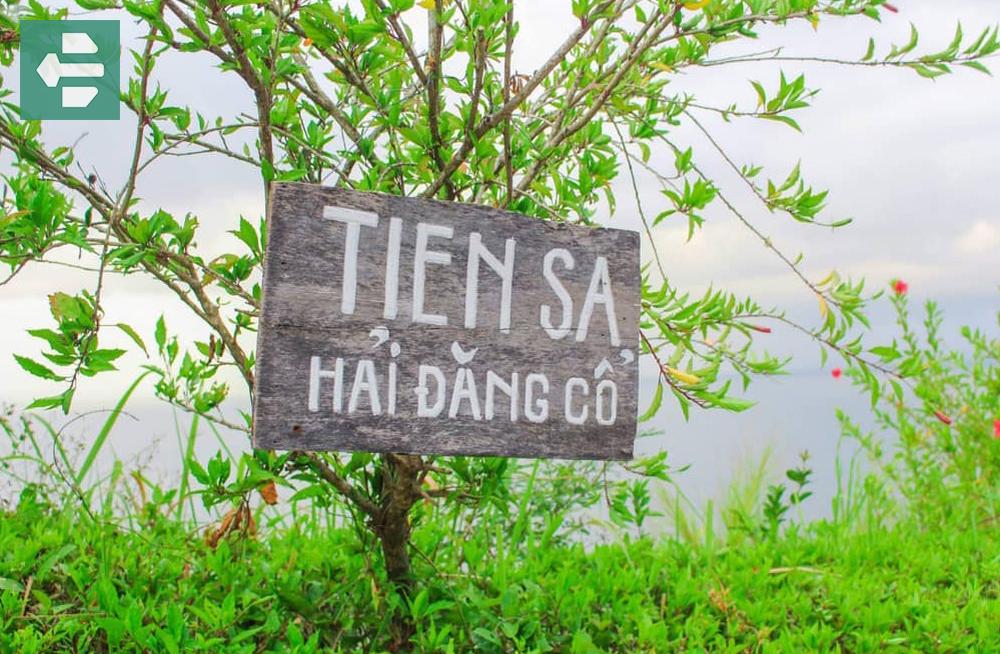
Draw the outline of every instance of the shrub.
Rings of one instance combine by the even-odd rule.
[[[870,348],[870,353],[898,370],[900,377],[872,392],[872,407],[877,429],[867,433],[845,414],[839,414],[845,433],[860,442],[896,490],[905,498],[907,508],[933,526],[954,513],[979,522],[996,521],[1000,507],[1000,339],[979,329],[961,328],[961,346],[950,347],[941,335],[942,315],[936,302],[926,302],[921,330],[914,325],[906,292],[894,291],[891,297],[899,333],[890,343]],[[872,390],[856,370],[852,379],[862,387]]]

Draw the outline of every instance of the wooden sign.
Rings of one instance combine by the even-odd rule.
[[[486,207],[350,191],[304,184],[276,184],[272,187],[256,367],[254,443],[259,448],[596,459],[631,459],[637,419],[638,325],[640,302],[639,240],[637,232],[569,226]]]

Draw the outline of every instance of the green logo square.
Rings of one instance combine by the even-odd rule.
[[[20,114],[22,119],[89,120],[117,120],[120,115],[120,41],[119,20],[25,20],[20,22],[20,83],[21,95]]]

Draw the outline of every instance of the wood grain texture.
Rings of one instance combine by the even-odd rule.
[[[302,184],[272,185],[257,354],[253,436],[256,448],[361,451],[454,455],[486,455],[619,460],[631,458],[636,427],[640,285],[638,234],[630,231],[588,228],[544,221],[493,208],[352,191]],[[506,240],[514,240],[509,330],[501,330],[502,278],[480,258],[476,328],[465,328],[469,241],[475,231],[490,254],[504,262]],[[426,264],[425,312],[446,316],[447,325],[414,323],[412,308],[418,223],[452,228],[452,238],[430,237],[427,249],[450,254],[450,265]],[[351,315],[341,312],[348,224],[324,217],[324,206],[376,213],[378,225],[359,227],[355,307]],[[571,333],[556,340],[540,325],[541,306],[550,305],[554,324],[560,324],[564,306],[542,273],[544,258],[552,248],[563,248],[574,257],[572,271],[556,261],[554,272],[573,300]],[[607,260],[620,343],[613,346],[604,305],[595,304],[585,339],[578,341],[579,319],[599,256]],[[436,417],[417,416],[418,366],[436,366],[446,380],[443,411]],[[398,314],[394,320],[384,316],[390,218],[400,218],[398,261]],[[485,395],[488,370],[509,383],[518,374],[518,420],[511,421],[506,393],[495,392],[495,417],[485,420]],[[543,399],[537,376],[531,388],[547,403],[548,418],[541,423],[527,420],[524,402],[528,375],[545,375],[549,388]],[[319,404],[310,411],[310,369],[315,356],[323,370],[335,371],[337,358],[342,360],[341,412],[335,411],[335,379],[313,377]],[[598,423],[597,387],[601,384],[603,419],[608,422],[612,384],[618,397],[614,424]],[[585,405],[588,418],[578,425],[566,420],[566,384],[573,377],[569,413],[578,421]],[[458,394],[455,416],[448,417],[456,385],[467,392]],[[395,389],[395,411],[388,412],[390,385]],[[374,381],[379,407],[376,414],[370,381]],[[437,384],[429,383],[431,401],[436,398]],[[395,384],[390,384],[389,365],[394,364]],[[354,391],[355,412],[347,412]]]

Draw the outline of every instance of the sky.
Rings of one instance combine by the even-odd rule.
[[[681,127],[674,138],[692,146],[705,171],[716,179],[746,215],[789,254],[805,253],[803,272],[817,280],[832,269],[880,288],[896,277],[907,280],[914,301],[940,300],[952,337],[962,323],[997,332],[1000,287],[1000,82],[968,69],[931,82],[909,71],[784,62],[687,69],[672,82],[673,91],[692,93],[702,105],[756,104],[750,79],[775,87],[780,70],[791,76],[806,73],[809,87],[821,89],[810,108],[798,113],[802,134],[772,122],[739,120],[726,124],[713,115],[698,116],[737,162],[762,164],[772,178],[782,178],[797,162],[811,185],[831,189],[828,218],[853,217],[853,225],[836,231],[796,224],[786,217],[769,214],[736,180],[697,130]],[[816,345],[778,329],[766,345],[770,351],[795,356],[789,378],[757,384],[748,394],[760,404],[743,415],[697,415],[685,423],[671,405],[655,423],[664,433],[639,445],[640,452],[666,448],[676,465],[693,464],[688,490],[697,497],[709,497],[770,446],[776,471],[794,463],[801,449],[833,457],[838,437],[834,411],[838,405],[862,415],[864,405],[844,381],[835,383],[820,363]],[[653,235],[672,283],[695,294],[712,286],[751,295],[765,305],[778,305],[808,324],[819,320],[814,296],[717,202],[706,214],[707,224],[688,243],[686,225],[663,225]],[[814,31],[809,25],[762,29],[760,41],[719,51],[719,56],[784,46],[784,55],[862,57],[871,35],[883,53],[890,43],[907,41],[911,21],[922,31],[921,53],[944,49],[960,19],[967,33],[1000,22],[1000,4],[992,0],[955,0],[947,3],[898,0],[899,13],[884,21],[824,19]],[[207,252],[223,252],[232,242],[225,233],[241,215],[255,220],[264,211],[258,173],[246,166],[216,157],[162,159],[140,184],[141,207],[196,214],[205,228],[198,244]],[[0,290],[0,401],[21,407],[37,396],[59,390],[19,370],[11,353],[37,354],[40,346],[24,330],[49,324],[46,294],[93,287],[93,275],[58,266],[33,266]],[[233,73],[220,73],[209,58],[172,53],[164,58],[156,76],[170,89],[170,103],[198,105],[206,115],[230,116],[252,109],[250,96]],[[120,122],[49,122],[45,130],[49,144],[78,142],[77,159],[86,170],[96,170],[112,189],[122,182],[131,152],[134,118],[125,111]],[[191,335],[205,332],[154,280],[111,278],[106,290],[107,322],[124,320],[148,337],[158,316],[165,312],[174,332]],[[163,462],[175,461],[173,411],[155,401],[147,385],[129,407],[137,419],[124,421],[111,442],[117,453]],[[514,70],[531,73],[575,26],[567,1],[519,2],[515,9],[522,28],[515,46]],[[110,407],[132,377],[132,372],[85,381],[76,397],[79,412]],[[617,181],[618,212],[600,218],[611,225],[638,230],[639,220],[627,174]],[[648,214],[666,206],[652,179],[639,173],[638,184]],[[891,318],[883,307],[874,309],[873,331],[879,336],[890,333]],[[125,18],[121,29],[127,46],[136,47],[137,28]],[[642,397],[652,394],[655,372],[643,368]],[[415,8],[405,18],[422,34],[423,10]],[[131,372],[144,362],[141,356],[130,353],[121,366]],[[4,72],[4,84],[17,88],[15,68]],[[83,435],[96,418],[76,422],[73,428]],[[669,152],[654,152],[653,162],[670,162]],[[9,155],[0,153],[0,171],[9,166]]]

